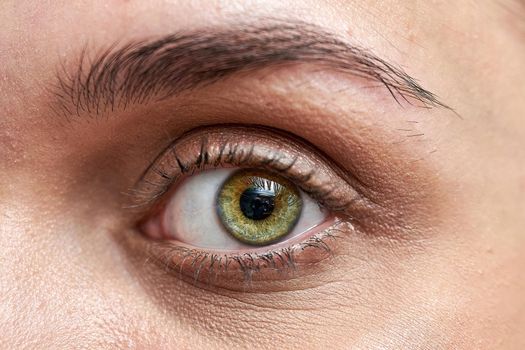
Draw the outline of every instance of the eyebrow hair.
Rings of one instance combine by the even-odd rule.
[[[437,106],[451,109],[439,100],[436,95],[422,87],[419,83],[400,68],[378,57],[368,50],[349,44],[311,23],[275,20],[265,25],[240,25],[230,29],[210,28],[187,33],[175,33],[150,41],[138,41],[119,46],[114,44],[90,61],[87,57],[87,48],[83,50],[71,74],[64,63],[57,73],[57,82],[52,91],[55,96],[53,110],[67,115],[100,114],[109,110],[126,109],[131,105],[166,99],[182,92],[216,82],[237,72],[254,70],[289,63],[311,63],[346,74],[377,82],[384,86],[400,105],[402,101],[428,108]]]

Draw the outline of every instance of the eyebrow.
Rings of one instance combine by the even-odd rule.
[[[153,40],[136,41],[123,45],[115,44],[100,53],[93,59],[88,59],[87,47],[82,51],[72,70],[64,63],[58,71],[56,83],[51,92],[55,96],[52,107],[56,112],[68,115],[99,114],[109,111],[125,109],[133,105],[166,99],[185,91],[211,84],[239,72],[255,70],[290,63],[310,63],[356,77],[376,82],[385,87],[399,105],[404,101],[410,104],[429,108],[434,107],[450,108],[440,101],[435,94],[425,89],[412,77],[399,67],[380,58],[368,50],[346,43],[330,33],[314,25],[302,22],[272,20],[262,25],[239,25],[234,28],[209,28],[187,33],[175,33]]]

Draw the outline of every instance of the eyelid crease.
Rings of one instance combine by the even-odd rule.
[[[230,29],[218,28],[207,28],[193,32],[172,34],[153,41],[135,41],[119,47],[115,43],[92,60],[88,58],[87,48],[83,49],[76,65],[76,71],[71,72],[65,67],[57,73],[57,84],[51,92],[55,97],[51,109],[66,116],[97,115],[118,109],[125,109],[134,104],[142,104],[167,98],[184,91],[194,89],[220,80],[237,72],[256,69],[287,63],[314,63],[349,75],[380,82],[399,104],[403,100],[412,105],[412,101],[425,107],[441,107],[451,109],[440,101],[435,94],[422,87],[418,82],[399,67],[380,58],[369,51],[346,43],[319,27],[301,21],[273,19],[266,19],[260,24],[241,23]]]
[[[169,146],[145,172],[130,193],[132,200],[131,208],[137,208],[155,206],[157,201],[173,188],[185,177],[200,171],[222,167],[260,168],[278,173],[292,181],[307,194],[327,209],[344,217],[351,207],[352,215],[369,211],[370,204],[359,190],[358,183],[317,151],[307,144],[295,139],[290,135],[285,136],[268,128],[223,125],[201,128],[186,133]]]

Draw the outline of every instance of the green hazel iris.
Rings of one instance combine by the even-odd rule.
[[[299,219],[302,208],[302,202],[299,191],[294,184],[280,176],[264,171],[247,169],[236,171],[225,182],[219,192],[217,198],[218,214],[223,224],[229,233],[238,240],[251,245],[267,245],[289,234]]]

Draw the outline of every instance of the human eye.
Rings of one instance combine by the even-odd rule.
[[[245,249],[253,249],[258,246],[268,247],[284,240],[287,241],[330,220],[323,209],[292,182],[281,176],[266,170],[225,168],[203,172],[189,177],[177,187],[158,220],[159,228],[155,231],[160,238],[177,240],[179,242],[193,247],[214,249],[218,251],[224,250],[241,251]]]
[[[261,127],[223,125],[194,130],[183,135],[165,150],[147,170],[134,190],[136,206],[148,206],[152,209],[139,224],[140,230],[150,241],[150,252],[153,258],[183,278],[198,283],[233,286],[264,280],[284,279],[308,273],[310,268],[334,254],[338,239],[355,231],[352,220],[367,210],[367,203],[350,178],[337,165],[308,143],[283,132]]]

